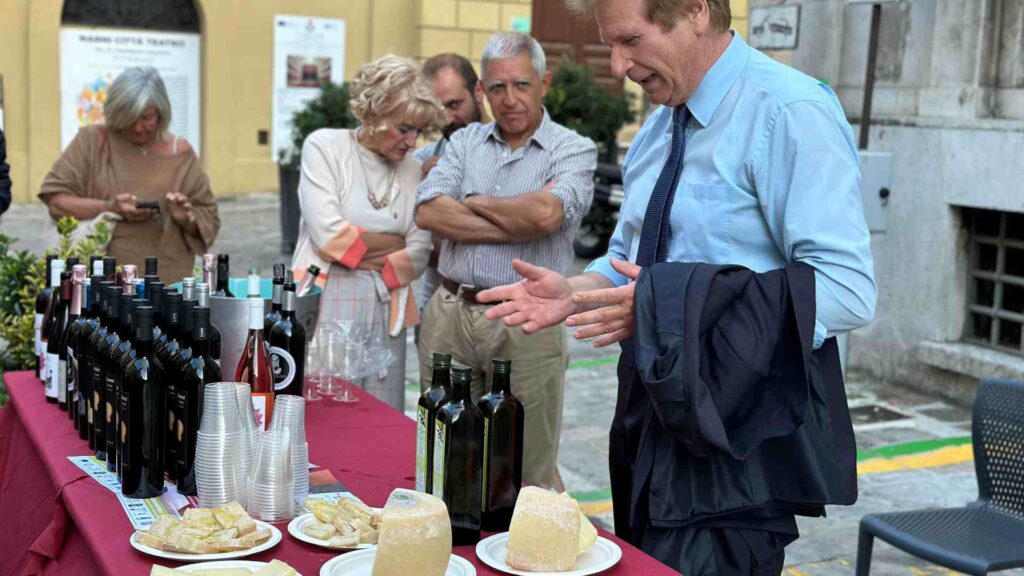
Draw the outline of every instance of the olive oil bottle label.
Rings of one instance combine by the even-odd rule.
[[[435,420],[434,433],[435,435],[433,459],[433,480],[432,491],[433,495],[444,500],[444,492],[446,471],[445,467],[446,463],[446,457],[445,459],[447,435],[446,425],[441,420]]]

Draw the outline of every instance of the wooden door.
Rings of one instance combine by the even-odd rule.
[[[564,0],[533,0],[532,19],[532,34],[541,44],[548,60],[549,69],[554,69],[563,58],[570,58],[577,62],[584,63],[591,67],[596,82],[606,88],[609,92],[617,94],[623,91],[622,81],[614,78],[611,74],[610,65],[610,49],[601,42],[597,25],[593,18],[583,20],[570,13],[565,5]]]

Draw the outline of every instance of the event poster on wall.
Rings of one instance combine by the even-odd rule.
[[[151,66],[159,70],[167,90],[172,109],[171,132],[187,139],[198,154],[201,146],[200,75],[200,36],[196,34],[170,33],[151,31],[115,29],[66,27],[61,29],[60,38],[61,94],[61,138],[62,150],[70,143],[80,127],[103,122],[103,105],[110,84],[116,76],[126,68],[136,66]]]
[[[276,15],[274,25],[273,138],[272,159],[277,161],[281,152],[291,149],[291,117],[309,100],[319,96],[319,85],[326,81],[339,84],[344,78],[345,46],[345,20],[281,15]]]

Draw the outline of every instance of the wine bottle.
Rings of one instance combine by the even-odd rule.
[[[103,368],[100,350],[108,334],[113,328],[109,319],[108,287],[113,286],[113,282],[102,280],[97,291],[100,299],[98,306],[99,314],[99,324],[97,328],[87,341],[92,358],[93,374],[92,380],[93,390],[91,402],[93,413],[93,442],[97,458],[102,460],[106,459],[105,428],[105,421],[104,412],[106,403]]]
[[[186,277],[181,280],[183,302],[194,301],[196,300],[196,294],[195,290],[196,284],[196,279],[193,277]]]
[[[202,258],[202,267],[203,277],[202,282],[207,284],[212,291],[216,285],[217,279],[216,273],[217,269],[217,254],[213,253],[205,253]]]
[[[107,310],[107,331],[106,335],[96,348],[94,366],[98,367],[98,371],[94,367],[94,376],[99,375],[94,385],[102,389],[102,402],[99,415],[100,425],[103,431],[103,440],[102,445],[97,437],[97,450],[102,446],[103,459],[106,460],[108,470],[115,471],[113,464],[118,455],[109,453],[109,448],[115,444],[115,438],[111,436],[117,432],[114,428],[113,412],[118,400],[114,395],[116,373],[112,363],[112,351],[121,342],[120,311],[120,300],[121,288],[112,284],[105,287]]]
[[[281,319],[282,299],[283,288],[285,281],[285,266],[282,264],[274,264],[274,274],[272,286],[272,304],[271,311],[264,317],[264,336],[266,340],[270,341],[270,332],[275,323]]]
[[[264,304],[261,298],[248,299],[249,313],[249,329],[245,344],[242,350],[242,355],[236,368],[234,382],[250,383],[252,402],[257,424],[262,429],[267,429],[269,425],[274,401],[274,387],[267,350],[263,340],[263,316]]]
[[[144,270],[145,276],[158,276],[158,258],[154,256],[146,256],[145,259]]]
[[[60,275],[65,269],[65,261],[58,259],[54,259],[50,266],[49,289],[49,295],[42,322],[40,348],[40,354],[41,370],[43,375],[42,379],[45,384],[49,382],[51,372],[48,365],[49,358],[47,352],[49,335],[52,329],[54,321],[54,314],[58,308],[60,299]]]
[[[434,425],[438,409],[443,404],[448,401],[451,382],[451,354],[434,352],[432,358],[432,377],[430,387],[419,397],[417,414],[416,490],[427,493],[432,493],[433,485]]]
[[[83,409],[85,413],[87,440],[89,449],[95,450],[94,394],[94,351],[93,338],[102,326],[102,319],[105,312],[102,295],[102,260],[100,260],[98,274],[94,273],[90,281],[89,299],[90,303],[88,326],[80,338],[78,357],[79,365],[79,376],[83,397]]]
[[[78,417],[79,385],[78,371],[79,367],[76,355],[78,337],[84,329],[87,319],[83,312],[83,284],[86,278],[86,266],[78,264],[72,268],[71,281],[71,304],[69,314],[69,322],[64,341],[65,348],[64,353],[66,392],[69,417],[73,422],[74,429],[79,431],[80,421]]]
[[[507,532],[522,483],[523,465],[523,445],[525,414],[522,404],[511,392],[511,361],[503,359],[492,359],[492,388],[490,393],[483,396],[478,403],[484,423],[483,462],[482,528],[486,531],[497,532]]]
[[[305,274],[301,280],[296,292],[298,297],[301,297],[307,295],[309,291],[313,288],[320,273],[320,268],[315,265],[310,265]]]
[[[210,344],[211,356],[220,367],[221,357],[221,336],[218,328],[211,321],[210,332]],[[211,284],[203,283],[197,283],[196,292],[198,306],[209,308]]]
[[[178,353],[180,346],[179,336],[180,332],[182,295],[173,292],[165,294],[165,332],[161,340],[154,342],[154,355],[163,365],[166,371],[171,377],[167,378],[164,384],[167,411],[166,415],[165,446],[164,453],[168,476],[172,482],[176,480],[174,476],[175,471],[176,453],[175,439],[176,417],[177,380],[173,372],[173,359]]]
[[[37,294],[35,304],[34,327],[34,336],[36,363],[36,371],[37,377],[40,381],[45,383],[46,376],[44,372],[45,362],[45,349],[43,345],[43,332],[44,320],[47,316],[47,311],[50,304],[50,299],[52,291],[51,283],[52,269],[52,263],[57,257],[51,253],[46,256],[46,264],[44,281],[45,287]]]
[[[56,368],[58,372],[57,377],[58,387],[58,405],[60,409],[71,414],[69,407],[70,399],[68,395],[67,368],[68,360],[66,347],[68,331],[71,324],[74,320],[71,316],[71,302],[73,294],[72,270],[68,269],[61,276],[61,306],[65,308],[60,314],[55,325],[54,339],[48,343],[48,355],[51,351],[50,343],[56,351],[58,362]]]
[[[151,283],[146,289],[146,298],[154,309],[154,323],[153,327],[154,333],[154,342],[158,342],[163,335],[163,324],[164,320],[163,316],[165,292],[165,285],[161,282],[157,281]]]
[[[275,394],[303,395],[304,367],[306,351],[306,337],[304,329],[297,319],[295,314],[296,298],[294,283],[282,284],[282,305],[280,319],[271,327],[269,340],[270,348],[270,365],[273,373]]]
[[[103,272],[106,281],[115,282],[117,273],[116,266],[116,258],[109,256],[107,256],[102,259],[103,265]]]
[[[440,407],[435,420],[434,437],[433,495],[443,499],[449,510],[453,546],[472,545],[479,541],[481,526],[483,417],[471,399],[471,368],[452,368],[452,399]]]
[[[229,255],[225,254],[220,254],[217,258],[217,269],[216,288],[212,295],[215,296],[232,298],[234,296],[229,287]]]
[[[54,292],[57,296],[51,315],[50,327],[47,333],[46,364],[47,375],[46,398],[47,402],[56,403],[66,410],[66,390],[64,386],[64,376],[59,361],[60,351],[62,347],[61,338],[67,324],[70,300],[70,274],[55,263],[53,270],[54,276],[57,280]],[[61,270],[58,276],[57,270]]]
[[[162,384],[164,376],[163,366],[153,354],[153,330],[154,308],[144,306],[136,309],[134,337],[136,344],[136,357],[127,370],[120,400],[122,417],[120,433],[122,438],[120,459],[122,494],[132,498],[147,498],[158,497],[164,490],[163,436],[166,426],[164,419],[166,397]]]
[[[193,312],[192,347],[178,356],[178,372],[181,376],[177,397],[177,411],[178,415],[176,433],[177,441],[177,490],[182,495],[196,495],[196,484],[194,466],[197,437],[201,416],[201,408],[205,385],[222,380],[220,368],[210,355],[209,347],[210,325],[210,309],[205,307],[196,307]]]
[[[258,269],[255,267],[251,267],[247,279],[247,298],[261,298],[261,285]]]

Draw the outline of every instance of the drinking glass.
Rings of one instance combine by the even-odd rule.
[[[358,402],[359,398],[352,392],[353,381],[358,377],[358,367],[362,359],[363,345],[349,340],[341,334],[335,334],[331,339],[330,344],[333,351],[331,355],[331,375],[341,384],[331,398],[336,402],[350,404]]]
[[[335,326],[325,322],[318,326],[315,337],[318,354],[318,376],[317,391],[326,396],[334,396],[338,391],[337,384],[331,374],[332,368],[331,363],[336,361],[334,357],[337,353],[332,343],[340,337],[340,333]]]
[[[319,384],[321,379],[320,371],[321,359],[321,355],[318,346],[317,339],[313,338],[307,344],[306,373],[303,385],[303,397],[308,402],[313,402],[321,400],[321,396],[318,391]]]

